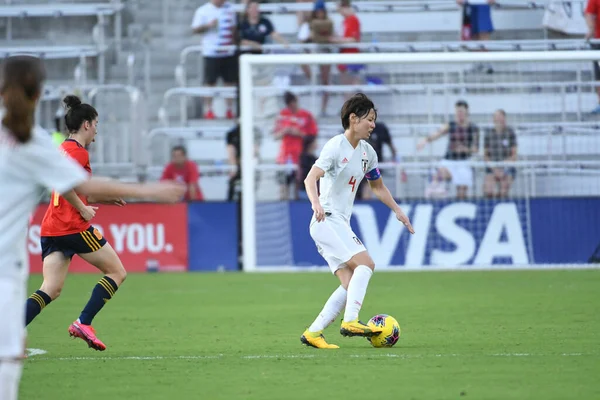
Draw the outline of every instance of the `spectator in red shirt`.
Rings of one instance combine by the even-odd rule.
[[[186,192],[183,201],[203,201],[203,195],[199,185],[199,172],[197,164],[187,159],[187,151],[184,146],[175,146],[172,150],[171,161],[165,168],[162,175],[161,180],[171,180],[187,184],[186,185]]]
[[[274,135],[276,139],[281,139],[282,141],[279,154],[277,160],[277,164],[289,164],[298,165],[303,148],[303,138],[307,136],[316,136],[318,129],[315,119],[309,111],[299,108],[297,96],[290,92],[286,92],[284,96],[286,107],[280,111],[274,130]],[[296,181],[296,171],[287,171],[287,170],[277,175],[281,186],[281,199],[286,201],[289,197],[289,188],[292,183]],[[292,197],[296,198],[296,194]]]
[[[600,24],[598,24],[598,19],[600,15],[600,0],[588,0],[587,6],[585,12],[585,18],[588,28],[588,32],[586,35],[586,39],[600,39]],[[600,67],[596,61],[593,64],[595,80],[600,80]],[[595,88],[598,95],[598,104],[592,113],[596,114],[600,114],[600,86]],[[595,44],[590,45],[593,49],[600,50],[600,45]]]
[[[335,41],[339,43],[357,43],[361,41],[361,31],[360,22],[353,9],[350,0],[341,0],[339,4],[338,12],[344,17],[343,22],[342,38],[336,38]],[[364,65],[356,64],[350,64],[348,65],[338,65],[338,69],[341,73],[340,78],[342,84],[360,84],[359,74],[365,67]],[[359,53],[359,48],[346,48],[340,48],[340,53]]]

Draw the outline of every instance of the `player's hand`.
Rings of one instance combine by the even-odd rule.
[[[325,220],[325,212],[321,205],[319,204],[315,205],[312,205],[312,209],[314,213],[315,218],[317,222],[321,222]]]
[[[84,206],[84,207],[81,211],[80,209],[80,214],[85,221],[87,222],[94,218],[96,214],[96,209],[97,211],[98,207],[92,206]]]
[[[428,143],[427,139],[423,139],[418,142],[416,147],[417,149],[417,151],[421,151],[427,144]]]
[[[588,30],[588,31],[585,36],[585,40],[588,41],[594,37],[594,31],[592,30]]]
[[[209,23],[209,26],[212,28],[217,28],[218,26],[218,19],[215,19]]]
[[[150,183],[145,186],[145,197],[158,202],[171,203],[177,202],[182,200],[186,191],[186,185],[176,182],[166,181],[155,183]]]
[[[411,234],[414,234],[415,232],[408,217],[400,210],[396,212],[396,216],[399,221],[402,222]]]
[[[112,201],[111,204],[114,205],[121,207],[127,204],[123,199],[119,198]]]
[[[457,5],[462,6],[463,6],[465,1],[463,0],[456,0]]]

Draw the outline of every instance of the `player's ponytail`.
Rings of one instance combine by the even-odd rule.
[[[79,97],[72,95],[68,95],[63,100],[66,109],[65,118],[65,124],[69,133],[73,134],[78,132],[85,121],[91,122],[98,117],[98,113],[94,107],[88,104],[82,103]]]
[[[14,135],[19,142],[24,143],[30,140],[33,129],[35,106],[35,101],[27,97],[23,88],[15,85],[10,85],[3,90],[3,100],[6,112],[2,120],[3,125]]]
[[[14,57],[9,57],[4,63],[2,71],[2,84],[0,88],[4,106],[6,110],[2,120],[3,124],[20,143],[25,143],[30,140],[33,130],[35,108],[41,92],[42,83],[45,79],[45,69],[40,59],[28,56],[16,56]]]

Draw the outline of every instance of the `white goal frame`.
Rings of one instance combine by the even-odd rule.
[[[240,84],[241,140],[241,168],[243,168],[242,181],[242,233],[243,269],[247,272],[263,271],[257,267],[256,238],[256,209],[254,139],[253,135],[254,117],[254,106],[252,70],[254,66],[267,65],[295,65],[308,64],[323,65],[346,64],[402,64],[433,63],[437,64],[510,62],[577,61],[600,61],[600,51],[579,51],[504,52],[436,53],[369,53],[347,54],[303,54],[259,55],[245,54],[240,57]],[[274,267],[267,270],[294,270],[298,272],[299,268],[280,268]],[[542,266],[532,264],[521,268],[538,268]],[[577,267],[586,268],[585,263]],[[467,269],[477,269],[474,265]],[[302,268],[304,272],[311,268]]]

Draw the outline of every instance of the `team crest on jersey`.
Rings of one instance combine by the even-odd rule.
[[[99,230],[96,228],[94,228],[93,232],[95,236],[98,240],[102,240],[103,237]]]
[[[367,174],[368,161],[366,153],[367,152],[363,152],[362,163],[362,167],[363,173]]]

